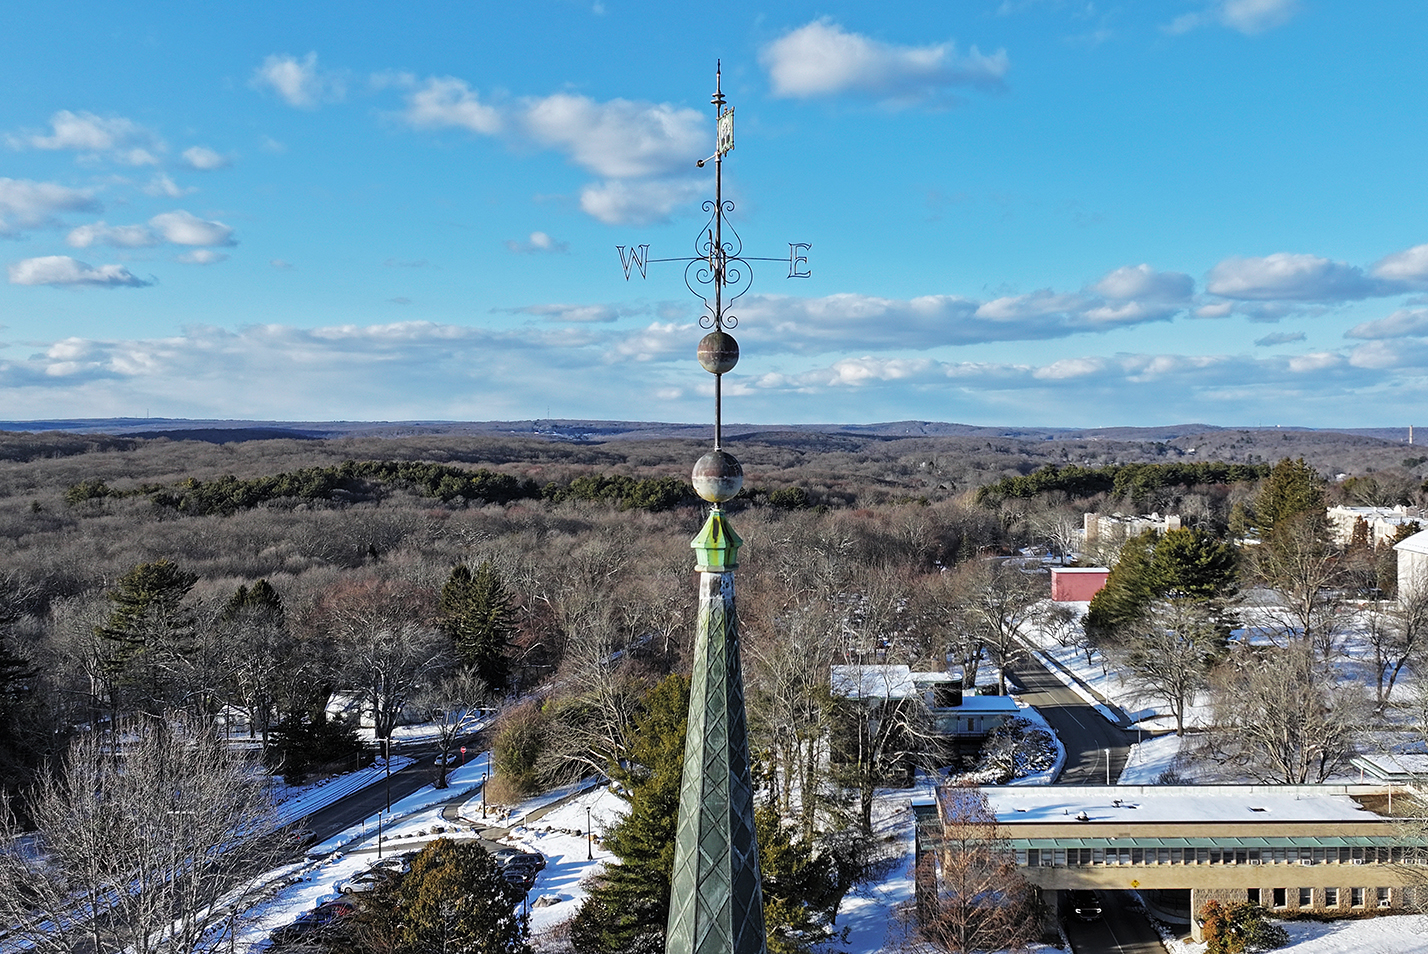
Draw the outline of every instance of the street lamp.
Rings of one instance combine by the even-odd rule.
[[[484,820],[487,816],[486,799],[486,785],[488,774],[487,772],[483,771],[483,782],[481,791],[482,799],[482,817]]]
[[[383,845],[382,827],[383,821],[383,813],[379,810],[378,817],[377,851],[379,861],[382,857]]]
[[[593,860],[593,833],[591,829],[591,808],[587,805],[586,809],[587,817],[587,860]]]
[[[391,742],[390,735],[383,740],[385,745],[385,774],[386,796],[386,812],[391,813],[390,766],[390,754]]]

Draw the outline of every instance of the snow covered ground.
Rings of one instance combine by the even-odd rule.
[[[587,893],[587,879],[614,859],[602,846],[603,833],[626,812],[627,804],[604,785],[571,786],[512,806],[489,805],[486,823],[481,823],[479,794],[482,773],[487,771],[488,753],[481,753],[451,772],[451,788],[439,791],[426,787],[393,806],[393,822],[383,824],[383,854],[415,850],[437,837],[478,838],[485,827],[511,827],[503,842],[542,852],[548,860],[528,898],[531,929],[537,943],[573,916]],[[913,798],[931,793],[932,780],[922,780],[917,788],[879,792],[873,819],[882,854],[876,877],[853,888],[840,907],[836,926],[848,929],[847,942],[837,947],[849,954],[897,954],[905,949],[910,928],[906,909],[912,900]],[[313,850],[333,852],[329,857],[296,864],[270,874],[271,895],[254,910],[256,918],[239,939],[239,950],[264,951],[268,931],[337,896],[337,885],[378,860],[375,816]],[[1287,950],[1309,954],[1404,954],[1428,950],[1428,916],[1406,915],[1335,923],[1285,922],[1293,943]],[[1179,945],[1174,954],[1203,954],[1204,945]],[[1036,944],[1031,950],[1046,954],[1055,949]],[[593,839],[586,836],[587,816]]]

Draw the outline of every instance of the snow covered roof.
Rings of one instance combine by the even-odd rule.
[[[1410,781],[1428,774],[1428,754],[1379,754],[1370,756],[1359,756],[1352,759],[1352,764],[1358,767],[1366,776],[1381,780]]]
[[[915,697],[920,694],[912,679],[910,667],[906,665],[839,665],[830,667],[830,688],[833,693],[846,698],[901,700]]]
[[[1106,567],[1053,567],[1050,572],[1054,575],[1091,574],[1107,574],[1111,571]]]
[[[1000,823],[1007,824],[1066,822],[1084,812],[1087,821],[1106,823],[1280,822],[1291,821],[1379,821],[1380,817],[1367,810],[1347,794],[1347,786],[1112,786],[984,787]]]
[[[1428,554],[1428,530],[1423,530],[1408,537],[1394,545],[1394,549],[1423,554]]]
[[[1013,713],[1017,712],[1019,708],[1015,700],[1009,696],[998,696],[964,695],[960,706],[952,707],[968,713],[989,714],[1002,712]]]

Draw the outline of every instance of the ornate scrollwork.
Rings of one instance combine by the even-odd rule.
[[[705,200],[701,207],[710,216],[695,242],[696,257],[687,264],[684,277],[686,286],[695,296],[703,299],[707,314],[700,318],[700,327],[707,328],[720,326],[735,328],[738,320],[731,315],[717,315],[720,306],[725,308],[748,291],[752,283],[752,265],[742,258],[742,240],[727,218],[735,207],[735,203],[728,199],[717,205],[713,200]],[[721,237],[717,248],[715,240],[716,233]]]

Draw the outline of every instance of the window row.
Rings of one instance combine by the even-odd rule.
[[[1297,891],[1297,907],[1301,909],[1339,909],[1341,904],[1341,890],[1336,887],[1317,889],[1319,896],[1316,906],[1315,889],[1301,886]],[[1380,887],[1371,889],[1364,887],[1353,887],[1348,889],[1347,896],[1350,908],[1363,909],[1370,898],[1375,907],[1383,909],[1391,908],[1393,901],[1392,888]],[[1287,908],[1291,890],[1284,888],[1272,888],[1270,894],[1272,908]],[[1254,903],[1261,903],[1261,889],[1253,888],[1248,890],[1248,900]]]
[[[1425,859],[1421,849],[1397,847],[1269,848],[1116,848],[1026,849],[1017,851],[1018,863],[1025,866],[1132,865],[1241,865],[1286,864],[1310,865],[1331,864],[1355,865],[1370,864],[1424,864]]]

